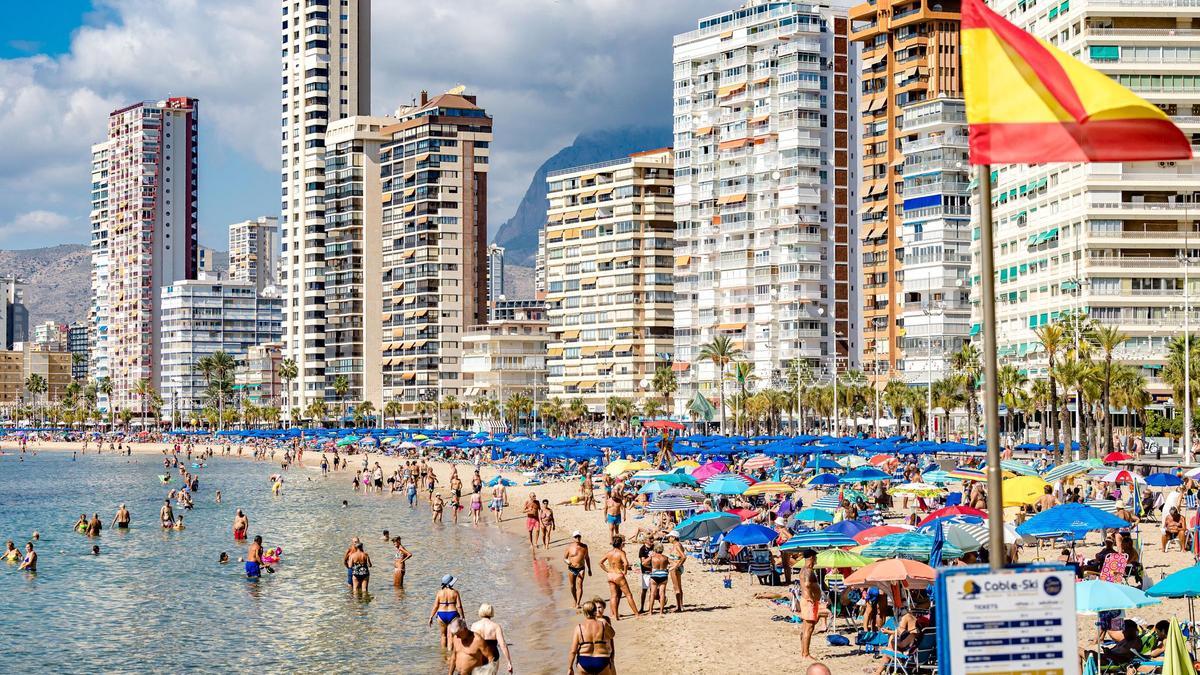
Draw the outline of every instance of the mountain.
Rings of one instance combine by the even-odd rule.
[[[90,298],[90,247],[76,244],[66,244],[45,248],[14,250],[0,250],[0,276],[14,275],[25,282],[23,290],[25,304],[29,314],[30,327],[48,320],[63,324],[86,320]]]
[[[493,241],[506,248],[506,262],[516,265],[533,266],[537,246],[538,232],[545,224],[547,186],[546,175],[551,171],[613,159],[635,152],[670,146],[672,142],[672,129],[668,127],[623,126],[611,129],[592,131],[579,134],[570,146],[565,147],[543,163],[535,173],[514,215],[497,229]]]

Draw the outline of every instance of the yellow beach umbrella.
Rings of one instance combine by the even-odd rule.
[[[605,466],[604,473],[610,476],[616,476],[632,470],[629,466],[634,463],[625,459],[618,459]]]
[[[746,495],[787,494],[793,493],[796,489],[785,483],[774,481],[763,481],[755,484],[751,486],[742,493]]]
[[[1034,504],[1044,493],[1044,489],[1048,484],[1040,478],[1035,476],[1020,476],[1002,481],[1002,494],[1004,506],[1017,506]]]
[[[1165,650],[1161,657],[1163,664],[1162,675],[1197,675],[1192,661],[1189,657],[1188,649],[1180,628],[1177,617],[1172,617],[1165,646]]]
[[[696,468],[700,466],[700,464],[693,460],[683,460],[677,463],[671,468]]]
[[[629,463],[627,470],[632,471],[637,471],[651,469],[652,465],[645,461],[635,461]]]

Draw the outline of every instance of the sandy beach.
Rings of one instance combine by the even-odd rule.
[[[624,673],[685,672],[702,673],[755,672],[790,664],[788,671],[796,671],[800,665],[800,624],[771,620],[774,616],[791,614],[787,606],[754,598],[755,593],[786,589],[759,585],[751,575],[733,573],[732,588],[724,588],[725,572],[708,572],[698,560],[690,560],[684,578],[685,612],[623,619],[616,625],[618,667]],[[509,489],[509,504],[502,527],[522,542],[527,541],[521,505],[531,490],[541,499],[550,499],[558,524],[549,549],[539,548],[533,554],[546,566],[534,565],[534,570],[541,570],[564,608],[570,608],[571,600],[562,557],[571,533],[578,529],[591,550],[594,575],[585,579],[585,596],[610,597],[604,573],[598,567],[599,560],[610,548],[607,528],[600,510],[585,512],[581,505],[565,504],[579,493],[576,482],[554,482],[532,487],[521,486],[526,477],[506,472],[502,474],[519,484]],[[1165,575],[1194,563],[1190,552],[1159,552],[1160,527],[1155,523],[1142,525],[1143,563],[1151,585]],[[829,647],[822,633],[813,637],[812,653],[835,673],[874,672],[881,662],[869,655],[859,654],[856,647]],[[1187,618],[1186,600],[1165,600],[1163,604],[1127,612],[1144,623],[1174,616]],[[517,664],[520,672],[563,672],[570,644],[569,625],[561,630],[561,663]],[[79,443],[37,442],[29,449],[40,451],[79,451]],[[1078,616],[1081,641],[1091,640],[1095,634],[1094,617]],[[135,454],[160,454],[170,446],[158,443],[134,443]],[[450,464],[434,463],[443,494],[448,494]],[[639,519],[632,510],[621,531],[628,536],[650,520]],[[373,454],[368,457],[388,471],[404,459]],[[1099,535],[1093,534],[1078,551],[1090,557],[1098,548]],[[306,467],[318,465],[320,457],[310,451],[303,460]],[[1021,560],[1029,562],[1037,556],[1036,549],[1025,548]],[[485,481],[499,473],[487,465],[480,471]],[[1058,558],[1055,549],[1043,548],[1040,555],[1052,560]],[[846,618],[836,624],[853,641]],[[519,617],[506,617],[498,607],[498,621],[518,621]],[[460,468],[460,477],[469,485],[471,471]],[[626,550],[631,559],[636,555],[636,544],[629,543]],[[640,582],[631,574],[630,585],[637,594]],[[801,497],[810,502],[815,494],[802,490]],[[336,474],[349,479],[353,468]],[[353,456],[350,463],[357,466],[362,456]],[[527,568],[512,573],[531,574]],[[363,494],[363,500],[379,497]],[[469,511],[459,515],[469,520]]]

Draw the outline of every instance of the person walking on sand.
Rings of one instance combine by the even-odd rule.
[[[368,554],[364,551],[364,546],[360,541],[355,545],[354,549],[347,558],[352,580],[352,590],[354,594],[365,596],[368,590],[370,571],[372,564]]]
[[[458,580],[453,575],[445,574],[441,581],[441,587],[435,596],[428,623],[432,627],[434,618],[438,619],[442,647],[447,647],[447,628],[456,619],[461,619],[465,614],[459,592],[454,587]]]
[[[248,535],[248,529],[249,523],[248,518],[241,509],[238,509],[235,516],[232,527],[233,533],[233,537],[235,541],[244,541]]]
[[[615,620],[619,620],[619,602],[623,593],[626,598],[633,614],[636,616],[641,614],[634,602],[626,576],[630,569],[630,564],[623,549],[625,543],[623,537],[617,535],[612,538],[612,550],[599,562],[600,568],[606,572],[612,601],[612,615]]]
[[[463,618],[454,618],[447,627],[448,639],[446,646],[450,652],[448,660],[450,666],[449,675],[494,675],[498,656],[492,651],[486,641],[469,628]]]
[[[537,534],[540,524],[539,516],[540,510],[540,505],[535,494],[531,492],[525,502],[523,509],[526,519],[526,525],[529,541],[531,548],[536,548]]]
[[[572,597],[576,608],[580,607],[583,592],[584,572],[588,576],[592,576],[590,557],[588,546],[581,541],[581,534],[577,529],[572,536],[572,540],[565,549],[564,560],[568,570]]]
[[[248,579],[256,579],[260,578],[263,552],[262,537],[260,535],[255,537],[248,550],[244,565],[245,573]]]
[[[479,607],[478,614],[480,619],[470,626],[471,631],[484,640],[491,650],[493,661],[497,666],[501,654],[507,663],[507,672],[513,673],[513,661],[501,625],[493,620],[494,610],[492,604],[484,603]],[[493,668],[491,672],[495,673],[498,668]]]
[[[619,528],[622,521],[623,503],[617,496],[610,494],[606,497],[605,506],[605,520],[609,527],[610,535],[614,537],[619,536]]]
[[[475,525],[479,525],[482,511],[482,495],[478,492],[473,492],[470,497],[470,505],[472,524]]]
[[[803,562],[799,580],[800,586],[799,606],[795,608],[802,620],[801,641],[801,659],[807,659],[812,658],[810,648],[813,633],[820,614],[820,587],[814,572],[814,568],[816,557],[815,551],[808,549],[802,551]]]
[[[502,520],[503,510],[507,503],[507,494],[506,487],[501,479],[492,489],[492,498],[488,508],[493,511],[494,517],[494,522],[498,525]]]
[[[541,506],[539,512],[539,532],[543,544],[543,548],[549,548],[550,542],[551,534],[556,527],[555,518],[548,499],[542,499]]]
[[[395,548],[394,561],[393,584],[394,588],[403,588],[406,568],[406,562],[414,555],[401,543],[401,537],[397,536],[391,540]]]
[[[125,504],[121,503],[110,526],[119,529],[128,529],[131,521],[131,517],[130,513],[127,509]]]
[[[602,611],[595,601],[590,600],[582,604],[583,619],[574,632],[568,667],[568,675],[574,675],[576,664],[587,675],[615,675],[615,630],[602,616]]]

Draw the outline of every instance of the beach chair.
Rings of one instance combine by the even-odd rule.
[[[882,631],[859,631],[855,639],[855,644],[861,647],[864,654],[879,654],[881,649],[888,646],[890,638],[889,634],[881,630]],[[895,630],[896,625],[896,621],[894,617],[889,617],[884,624],[884,628],[888,630]]]
[[[1124,583],[1130,557],[1126,554],[1114,552],[1106,556],[1098,574],[1099,580],[1115,583]]]
[[[761,585],[775,585],[776,573],[771,554],[769,549],[755,549],[750,551],[749,573],[755,576]]]
[[[890,657],[892,661],[885,672],[892,673],[903,673],[911,675],[932,671],[932,665],[936,659],[936,631],[925,631],[913,646],[906,651],[900,652],[884,646],[880,651],[881,655]]]

